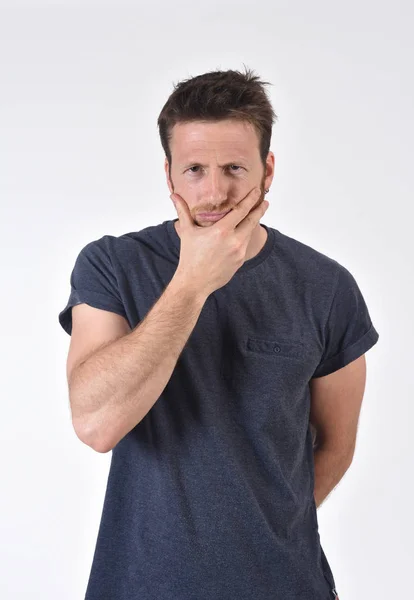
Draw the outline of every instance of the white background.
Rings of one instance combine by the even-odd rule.
[[[212,0],[206,3],[183,2],[165,3],[86,2],[0,3],[0,227],[2,292],[1,297],[1,513],[0,597],[5,600],[77,600],[84,597],[97,535],[111,454],[99,454],[80,442],[71,426],[65,369],[69,338],[57,321],[70,293],[69,277],[79,250],[88,242],[107,234],[118,235],[177,217],[166,183],[156,120],[176,81],[214,69],[243,69],[243,62],[273,86],[266,86],[279,121],[274,126],[271,148],[276,158],[276,173],[267,199],[272,203],[262,221],[336,259],[350,270],[358,282],[381,339],[367,355],[367,381],[354,460],[347,474],[318,511],[321,541],[336,580],[340,600],[409,598],[412,594],[413,539],[413,248],[412,244],[413,160],[413,9],[409,2],[347,1],[223,2]]]

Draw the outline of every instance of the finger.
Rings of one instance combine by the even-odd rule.
[[[235,229],[238,224],[243,220],[252,208],[252,205],[259,200],[262,191],[258,188],[253,188],[234,208],[219,221],[220,224],[220,228],[224,228]]]
[[[268,201],[263,200],[257,207],[248,214],[246,216],[236,228],[236,233],[241,239],[245,239],[251,236],[252,231],[256,227],[266,211],[269,205]]]

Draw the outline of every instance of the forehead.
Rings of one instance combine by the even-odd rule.
[[[250,123],[245,121],[224,120],[213,122],[196,121],[184,123],[178,123],[173,127],[170,146],[171,150],[174,154],[183,158],[190,153],[192,154],[197,150],[199,153],[217,151],[224,152],[230,151],[231,152],[238,151],[246,156],[253,156],[258,150],[258,139],[257,134],[254,128]]]

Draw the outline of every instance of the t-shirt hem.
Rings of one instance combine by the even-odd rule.
[[[315,378],[330,374],[347,365],[354,360],[361,356],[377,343],[379,335],[372,323],[370,329],[356,342],[333,357],[327,360],[317,368],[312,377]]]
[[[72,289],[70,295],[69,300],[67,305],[59,315],[59,321],[64,330],[71,336],[72,330],[72,319],[71,308],[76,305],[84,303],[96,308],[113,312],[127,318],[122,304],[117,302],[110,296],[98,292],[87,290],[78,290]]]

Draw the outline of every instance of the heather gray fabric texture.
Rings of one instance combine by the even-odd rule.
[[[259,254],[244,263],[230,281],[207,298],[195,327],[162,394],[145,417],[113,448],[100,525],[85,600],[335,600],[335,579],[321,545],[314,496],[313,440],[309,424],[310,378],[329,375],[368,351],[379,338],[360,290],[352,274],[337,261],[263,223],[268,233],[267,241]],[[78,254],[70,279],[71,288],[68,303],[59,314],[60,325],[71,335],[71,307],[83,303],[124,316],[133,329],[145,317],[173,276],[179,261],[180,239],[171,220],[120,236],[106,235],[87,244]]]

